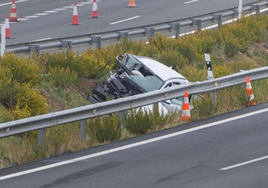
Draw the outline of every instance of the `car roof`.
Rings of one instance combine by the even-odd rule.
[[[177,72],[172,69],[173,68],[168,67],[165,65],[159,62],[154,59],[148,57],[140,56],[134,56],[141,62],[154,73],[160,78],[164,81],[166,81],[175,78],[180,79],[182,79],[186,81],[188,80],[183,76]]]

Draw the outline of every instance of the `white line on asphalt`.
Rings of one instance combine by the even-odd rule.
[[[228,170],[239,167],[253,163],[263,160],[268,159],[268,156],[263,156],[265,157],[262,157],[248,161],[234,165],[227,167],[219,169],[224,171],[227,170]]]
[[[81,161],[94,158],[124,150],[136,147],[166,139],[181,135],[200,130],[218,125],[229,122],[241,119],[250,117],[251,116],[263,113],[268,112],[268,108],[260,110],[230,118],[207,124],[201,125],[200,126],[181,131],[162,136],[139,142],[123,146],[92,154],[72,159],[52,164],[32,169],[15,173],[0,177],[0,181],[24,175],[41,171],[61,166]]]
[[[8,3],[0,4],[0,8],[2,6],[8,5],[11,5],[13,3],[11,2]],[[27,0],[20,0],[16,1],[16,3],[19,3],[29,1]]]
[[[190,1],[184,2],[184,4],[188,4],[200,1],[198,0],[192,0]]]
[[[92,2],[87,2],[89,1],[85,2],[78,3],[81,4],[85,5],[88,4],[92,4]]]
[[[26,21],[30,19],[24,18],[18,18],[19,21]],[[12,23],[11,21],[10,23]],[[15,23],[14,21],[13,23]]]
[[[34,16],[44,16],[49,14],[47,13],[38,13],[34,14]]]
[[[38,18],[40,16],[36,16],[32,15],[33,16],[26,16],[23,18]]]
[[[74,7],[71,5],[69,6],[65,6],[61,8],[65,9],[70,9]]]
[[[53,10],[56,11],[63,11],[67,9],[62,8],[57,8]]]
[[[44,39],[39,39],[31,41],[32,42],[38,42],[51,39],[53,38],[42,38]]]
[[[141,17],[139,14],[138,16],[136,16],[122,20],[108,24],[111,25],[112,25],[120,23],[131,20]]]
[[[57,13],[59,11],[45,11],[43,12],[50,13]]]

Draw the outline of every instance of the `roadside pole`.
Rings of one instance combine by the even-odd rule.
[[[238,17],[240,20],[242,16],[242,12],[243,0],[239,0],[238,9]]]
[[[0,55],[3,56],[5,52],[6,39],[5,32],[6,32],[5,29],[5,25],[3,25],[5,24],[1,25],[1,51]]]
[[[214,79],[213,73],[212,70],[211,60],[210,55],[205,53],[204,55],[205,57],[206,64],[208,77],[206,78],[209,80]],[[215,104],[216,106],[217,98],[215,90],[214,92],[211,92],[212,98],[214,102],[214,106]],[[215,87],[217,87],[216,84]]]

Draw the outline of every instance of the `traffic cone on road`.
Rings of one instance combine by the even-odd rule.
[[[189,100],[188,96],[188,92],[186,89],[184,96],[184,100],[182,108],[181,121],[187,121],[191,119],[190,110]]]
[[[5,19],[6,34],[6,39],[8,39],[12,38],[11,35],[10,30],[10,26],[9,21],[8,14],[6,14]]]
[[[253,90],[251,85],[250,78],[251,77],[247,76],[246,87],[246,94],[247,102],[247,106],[251,106],[256,105],[256,101],[255,103],[254,98]]]
[[[129,0],[128,8],[129,7],[136,7],[135,0]]]
[[[78,13],[77,9],[77,5],[75,1],[73,11],[72,21],[71,25],[81,25],[79,22]]]
[[[94,18],[99,18],[97,5],[97,1],[95,0],[93,0],[92,11],[91,17]]]
[[[12,22],[18,22],[17,13],[16,9],[15,0],[12,0],[12,4],[11,9],[10,17],[9,21]]]

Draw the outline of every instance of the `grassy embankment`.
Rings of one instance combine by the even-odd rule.
[[[260,67],[267,66],[268,52],[268,15],[244,18],[237,23],[222,26],[221,30],[213,31],[204,31],[191,35],[182,37],[177,40],[164,37],[160,35],[150,41],[149,45],[144,45],[143,41],[137,42],[125,40],[113,46],[101,49],[89,50],[79,55],[71,51],[52,54],[42,54],[38,57],[33,55],[28,58],[22,57],[12,54],[7,54],[0,59],[0,122],[5,122],[71,108],[89,104],[86,98],[96,83],[108,75],[109,70],[115,70],[116,64],[115,57],[120,54],[131,53],[136,55],[149,56],[174,68],[192,82],[206,80],[207,75],[204,58],[204,53],[210,53],[212,60],[213,72],[215,78],[245,70]],[[32,132],[0,139],[0,155],[1,167],[5,167],[15,163],[19,164],[43,158],[88,148],[100,144],[127,138],[140,134],[160,130],[181,124],[178,114],[173,114],[168,117],[163,117],[156,114],[138,113],[127,117],[126,130],[120,130],[118,115],[92,119],[87,121],[87,140],[81,144],[79,136],[79,123],[74,123],[47,129],[45,149],[40,148],[37,144],[37,132]],[[244,108],[246,104],[245,85],[230,88],[217,92],[217,104],[214,104],[209,94],[205,94],[203,100],[194,102],[194,108],[191,112],[193,121],[239,109]],[[257,104],[268,101],[268,79],[251,83]]]

